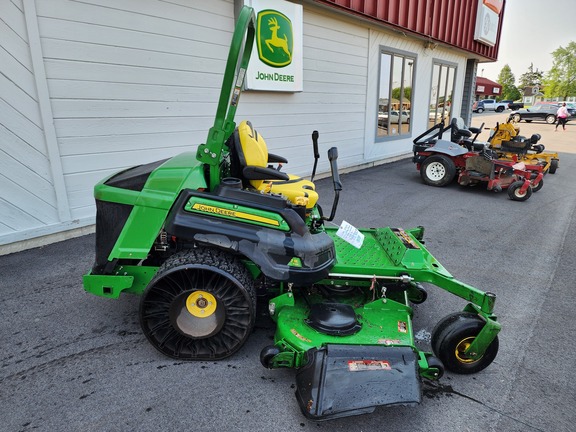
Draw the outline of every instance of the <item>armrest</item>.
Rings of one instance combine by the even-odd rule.
[[[255,166],[248,166],[243,169],[243,175],[246,179],[251,180],[282,180],[286,181],[289,180],[289,176],[284,173],[272,168]]]
[[[268,154],[268,163],[288,163],[287,159],[281,156],[269,153]]]

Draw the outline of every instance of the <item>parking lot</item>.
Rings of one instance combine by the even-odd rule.
[[[566,132],[554,132],[554,126],[535,122],[520,124],[522,136],[540,132],[547,149],[561,153],[558,173],[546,176],[543,189],[524,202],[510,201],[505,192],[498,194],[479,188],[462,188],[455,184],[440,188],[425,186],[410,158],[341,176],[343,185],[336,222],[347,221],[359,227],[391,226],[408,228],[421,225],[426,228],[424,239],[429,250],[457,279],[497,295],[496,312],[503,327],[500,337],[500,351],[494,363],[479,374],[464,376],[447,372],[439,382],[423,382],[423,401],[418,407],[380,407],[372,414],[323,422],[308,421],[300,412],[295,396],[295,371],[266,369],[259,364],[260,349],[271,342],[275,328],[263,315],[245,346],[231,358],[218,362],[180,362],[163,357],[147,342],[138,325],[138,297],[124,294],[118,301],[96,297],[83,292],[82,275],[91,268],[94,257],[94,234],[6,256],[0,256],[0,347],[0,393],[2,430],[11,431],[236,431],[241,430],[264,431],[494,431],[519,432],[544,431],[567,432],[574,430],[576,391],[576,349],[570,335],[576,334],[574,299],[576,254],[576,122],[569,123]],[[464,308],[466,302],[430,285],[428,301],[415,307],[414,328],[419,346],[428,349],[430,332],[441,317]],[[504,121],[508,114],[475,113],[471,126],[493,127],[497,121]],[[332,200],[331,181],[326,179],[317,182],[323,206],[329,208]]]

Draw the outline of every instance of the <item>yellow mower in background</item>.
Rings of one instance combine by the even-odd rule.
[[[519,162],[524,162],[527,166],[534,165],[541,165],[544,173],[554,174],[559,166],[559,158],[558,153],[546,151],[544,145],[538,143],[541,137],[539,134],[534,134],[529,138],[524,137],[519,135],[521,129],[513,123],[510,117],[506,123],[497,123],[495,128],[491,129],[488,141],[490,148],[498,154],[498,158],[504,160],[511,160]]]

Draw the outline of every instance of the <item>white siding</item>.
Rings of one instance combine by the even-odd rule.
[[[0,0],[0,159],[0,244],[15,241],[29,236],[29,231],[57,224],[59,220],[55,195],[38,101],[25,18],[21,0]]]
[[[263,135],[272,151],[287,157],[289,163],[285,170],[300,175],[310,174],[313,162],[311,136],[312,130],[318,130],[320,134],[319,142],[321,158],[319,166],[320,172],[329,170],[326,153],[329,148],[335,146],[339,149],[339,167],[348,167],[363,163],[363,152],[367,77],[368,29],[340,20],[324,11],[320,12],[304,8],[304,92],[292,94],[258,92],[244,92],[236,117],[249,119]]]
[[[129,0],[90,0],[82,3],[62,0],[38,3],[38,17],[48,84],[71,212],[74,219],[90,218],[94,216],[93,186],[99,179],[122,168],[155,160],[189,150],[205,139],[214,114],[233,25],[233,1],[188,1],[176,2]]]
[[[117,170],[191,150],[204,141],[213,122],[234,22],[234,0],[0,0],[0,245],[94,223],[93,185]],[[390,142],[375,142],[379,46],[384,45],[416,54],[414,106],[428,106],[432,61],[437,57],[458,65],[456,95],[461,91],[466,58],[453,50],[424,50],[423,43],[395,32],[383,30],[305,2],[304,15],[304,91],[300,93],[244,92],[235,120],[249,119],[266,139],[271,150],[288,158],[287,172],[308,175],[312,167],[311,131],[320,131],[321,161],[318,172],[329,171],[326,152],[332,145],[339,148],[339,167],[348,168],[411,152],[411,137]],[[415,111],[413,135],[420,134],[417,124],[427,124],[427,110]]]

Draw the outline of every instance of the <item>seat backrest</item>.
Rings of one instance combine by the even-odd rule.
[[[231,138],[232,142],[229,145],[231,151],[232,175],[242,179],[246,186],[250,185],[257,189],[262,185],[263,180],[246,180],[243,174],[243,169],[249,166],[267,167],[268,157],[267,145],[264,139],[253,127],[249,121],[244,120],[238,125]]]
[[[464,122],[462,118],[458,117],[454,117],[451,121],[451,142],[457,142],[465,138],[469,138],[472,136],[472,132],[468,129]]]

